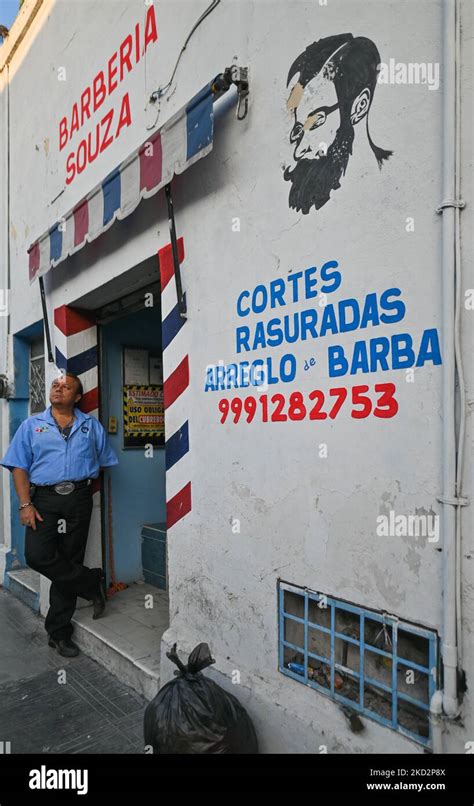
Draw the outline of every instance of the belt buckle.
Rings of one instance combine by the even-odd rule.
[[[75,485],[73,482],[65,481],[58,484],[54,486],[54,491],[61,495],[67,495],[71,493],[75,489]]]

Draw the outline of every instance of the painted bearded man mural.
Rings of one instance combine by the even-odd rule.
[[[380,168],[393,152],[381,149],[373,143],[369,131],[369,113],[373,100],[380,63],[379,51],[370,39],[349,34],[342,34],[321,39],[307,47],[294,61],[288,73],[287,86],[299,74],[287,100],[287,108],[295,116],[290,136],[294,149],[295,167],[286,167],[283,179],[290,181],[289,206],[307,215],[314,204],[317,211],[329,200],[331,191],[339,189],[341,175],[345,174],[355,135],[355,127],[364,120],[368,141]]]

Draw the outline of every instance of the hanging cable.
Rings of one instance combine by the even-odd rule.
[[[182,56],[191,38],[198,27],[204,20],[217,6],[220,2],[220,0],[212,0],[211,4],[208,7],[202,14],[194,25],[187,37],[179,55],[169,81],[164,85],[159,86],[151,95],[146,105],[145,110],[146,111],[150,103],[155,103],[161,99],[169,89],[172,84]],[[157,114],[154,123],[146,127],[147,130],[153,129],[156,125],[158,121],[160,113],[160,105],[158,105]],[[169,96],[171,97],[173,93]]]

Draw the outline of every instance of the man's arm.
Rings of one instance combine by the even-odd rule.
[[[7,468],[12,474],[16,491],[20,505],[27,503],[30,499],[29,492],[29,468],[31,467],[33,456],[29,434],[27,421],[24,421],[17,430],[5,455],[0,462],[0,464]],[[43,519],[31,503],[30,505],[20,509],[20,520],[23,526],[31,526],[36,531],[36,519],[43,521]]]
[[[22,468],[14,467],[12,471],[12,474],[16,491],[20,506],[30,500],[29,487],[30,484],[28,472]]]
[[[94,424],[95,425],[96,447],[98,458],[100,468],[110,467],[118,464],[118,460],[116,455],[109,443],[106,432],[101,423],[97,419]]]
[[[20,506],[29,502],[29,506],[20,509],[20,520],[24,526],[29,526],[36,531],[36,520],[42,521],[43,519],[36,508],[30,501],[30,478],[27,471],[20,467],[14,467],[12,470],[13,481]]]
[[[16,491],[20,505],[25,504],[30,501],[29,488],[30,482],[28,472],[22,468],[14,467],[12,470],[12,474]],[[29,526],[36,531],[36,519],[43,521],[43,519],[32,503],[30,505],[20,509],[20,520],[23,526]]]

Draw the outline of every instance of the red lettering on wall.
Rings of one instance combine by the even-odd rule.
[[[120,67],[119,71],[120,81],[122,81],[124,77],[124,65],[126,65],[129,73],[132,69],[130,58],[130,54],[132,49],[133,43],[132,36],[128,35],[122,43],[120,47]]]
[[[113,63],[115,62],[117,57],[117,53],[114,53],[112,57],[108,61],[108,91],[110,95],[117,86],[117,79],[114,83],[114,79],[117,74],[117,64],[113,68]]]
[[[110,144],[113,140],[112,136],[107,140],[112,122],[113,114],[113,109],[106,115],[101,122],[101,125],[106,124],[105,133],[101,145],[100,150],[101,154]]]
[[[151,42],[155,42],[158,38],[156,22],[155,11],[154,7],[152,4],[148,7],[145,25],[145,36],[144,53]]]
[[[91,94],[90,87],[86,87],[84,91],[81,96],[81,128],[84,123],[86,116],[88,120],[90,117],[90,108]]]
[[[100,108],[108,98],[127,77],[151,44],[157,41],[158,35],[154,5],[147,3],[145,23],[137,21],[132,32],[127,35],[104,65],[104,69],[98,71],[81,94],[80,99],[72,104],[70,115],[63,116],[59,122],[59,152],[63,149]],[[100,122],[96,124],[95,131],[84,133],[78,146],[68,154],[66,162],[66,184],[70,184],[77,174],[81,173],[87,165],[93,162],[120,134],[124,127],[128,127],[132,124],[130,97],[127,91],[122,98],[119,110],[110,109]]]
[[[72,151],[67,158],[66,166],[67,170],[66,183],[68,186],[74,180],[76,173],[75,160],[75,156]]]
[[[131,124],[131,115],[130,106],[129,95],[130,94],[126,93],[123,98],[119,117],[119,121],[116,133],[116,138],[118,138],[121,130],[125,125],[128,126]]]
[[[77,152],[77,172],[78,174],[82,173],[86,166],[87,162],[87,145],[84,139],[80,143]]]
[[[105,99],[106,95],[106,88],[105,84],[103,71],[100,71],[94,79],[93,83],[93,87],[94,105],[93,103],[94,113],[101,106]]]
[[[92,151],[92,139],[93,133],[89,131],[88,138],[88,162],[91,163],[95,160],[99,152],[99,124],[97,124],[95,130],[95,152]]]
[[[140,28],[138,22],[135,26],[135,59],[137,64],[140,59],[140,36],[139,38]]]
[[[67,118],[63,117],[60,121],[59,126],[59,150],[61,151],[67,143],[68,139]]]
[[[73,106],[71,121],[71,127],[69,135],[70,139],[75,131],[79,131],[79,121],[78,108],[76,102]]]

